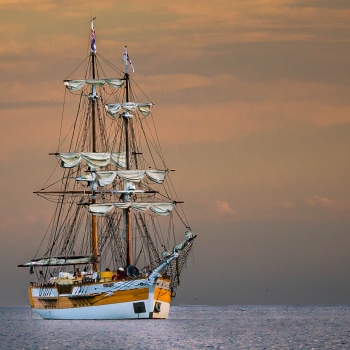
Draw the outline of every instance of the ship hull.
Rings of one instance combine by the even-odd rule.
[[[170,310],[171,292],[167,287],[168,283],[164,280],[152,285],[145,286],[142,280],[133,283],[127,282],[117,284],[112,286],[110,282],[106,288],[106,284],[91,284],[87,286],[82,285],[78,286],[71,286],[71,293],[67,294],[60,294],[60,286],[51,286],[39,285],[29,287],[29,297],[32,310],[44,319],[79,320],[136,319],[167,319]]]
[[[125,302],[123,303],[113,304],[98,306],[89,306],[78,308],[54,309],[41,309],[33,308],[32,310],[44,319],[69,320],[100,320],[123,319],[166,319],[168,316],[170,308],[170,303],[160,302],[160,313],[154,313],[154,303],[151,303],[151,307],[147,308],[145,312],[141,313],[135,313],[133,302]],[[144,300],[145,305],[149,303],[149,300]]]

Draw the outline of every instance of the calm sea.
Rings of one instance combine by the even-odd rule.
[[[53,321],[43,320],[31,312],[30,308],[24,307],[0,308],[0,349],[126,349],[314,349],[350,349],[350,325],[349,320],[350,306],[190,306],[172,307],[169,319],[165,320],[91,321]]]

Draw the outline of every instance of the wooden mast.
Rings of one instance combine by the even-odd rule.
[[[92,214],[92,233],[91,240],[93,260],[93,271],[96,272],[98,271],[98,233],[97,216]],[[91,105],[92,115],[91,114],[92,121],[92,152],[97,152],[96,141],[96,127],[95,106],[96,102],[95,95],[96,95],[95,91],[95,87],[92,87]],[[91,61],[92,79],[95,79],[95,52],[91,50]],[[92,204],[96,204],[96,199],[94,196],[92,199]]]
[[[125,217],[124,223],[125,227],[124,227],[126,235],[126,255],[127,253],[126,262],[127,266],[132,265],[132,242],[130,213],[130,209],[124,209],[124,219]],[[130,162],[129,139],[129,134],[128,130],[129,118],[124,116],[123,121],[124,119],[125,141],[126,163],[127,170],[131,169]],[[126,86],[126,102],[129,102],[129,81],[128,66],[127,64],[128,62],[126,58],[126,69],[125,78]],[[128,182],[126,182],[127,187]],[[130,198],[127,199],[130,200]]]

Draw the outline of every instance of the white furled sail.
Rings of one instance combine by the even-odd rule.
[[[173,203],[157,203],[150,205],[150,210],[154,213],[158,215],[164,216],[168,216],[172,210],[175,204]]]
[[[83,159],[91,168],[95,168],[105,166],[109,163],[110,159],[110,153],[60,153],[58,155],[61,160],[61,167],[66,168],[71,168],[78,165],[81,161]]]
[[[135,211],[139,211],[141,212],[145,211],[150,208],[150,203],[144,203],[140,202],[138,203],[134,202],[133,204],[133,208]]]
[[[99,187],[103,187],[110,184],[114,181],[117,175],[121,179],[137,183],[141,181],[145,176],[152,182],[158,184],[162,184],[169,170],[124,170],[120,171],[97,171],[90,174],[82,175],[75,180],[80,181],[86,181],[91,182],[96,180]]]
[[[110,86],[114,88],[118,88],[118,89],[122,87],[124,83],[123,80],[119,79],[105,79],[105,82]]]
[[[70,168],[74,167],[79,164],[82,158],[81,157],[81,153],[62,153],[58,155],[61,160],[61,167],[66,168]]]
[[[49,258],[45,258],[38,260],[29,262],[22,265],[23,267],[40,266],[52,266],[67,265],[82,264],[86,264],[91,263],[93,256],[89,256],[87,257],[67,258],[61,257],[63,258],[54,258],[56,257]]]
[[[151,108],[154,105],[151,103],[142,103],[128,102],[124,102],[126,103],[106,104],[105,107],[109,115],[113,117],[117,117],[121,110],[123,110],[127,112],[133,112],[137,109],[146,117],[150,114]]]
[[[151,170],[132,170],[116,171],[117,176],[121,178],[122,179],[133,182],[138,182],[142,180],[145,176],[151,181],[158,184],[162,184],[168,172],[168,170],[156,170],[158,169],[153,170],[149,169]]]
[[[103,204],[91,204],[90,206],[89,204],[89,209],[90,213],[97,215],[103,215],[107,214],[113,209],[113,205]]]
[[[128,112],[132,112],[136,110],[137,104],[134,102],[124,102],[126,103],[121,103],[121,107],[124,111]]]
[[[126,153],[124,152],[114,152],[112,153],[111,154],[111,163],[113,163],[118,167],[122,168],[126,168]]]
[[[97,87],[96,86],[102,87],[100,86],[103,86],[105,84],[105,80],[101,79],[89,79],[91,80],[86,80],[85,83],[89,85]]]
[[[153,203],[147,202],[149,203],[143,202],[119,202],[115,203],[111,203],[91,204],[89,206],[89,210],[91,214],[98,215],[105,215],[111,212],[113,208],[120,209],[125,209],[130,208],[136,211],[144,212],[149,209],[154,213],[161,216],[168,216],[173,209],[176,203],[174,202],[167,203],[163,202]]]
[[[140,111],[143,115],[143,116],[147,117],[150,113],[151,111],[151,107],[154,105],[151,103],[139,103],[138,106],[137,106]]]
[[[158,184],[162,184],[164,181],[165,177],[168,173],[170,171],[166,170],[160,170],[154,169],[156,170],[146,170],[146,175],[150,181],[151,181]]]
[[[119,79],[90,79],[88,80],[66,80],[65,79],[64,84],[68,90],[72,91],[76,91],[82,88],[86,84],[90,85],[91,86],[98,86],[100,87],[106,84],[114,88],[118,88],[118,89],[122,87],[124,83],[123,80]]]
[[[86,162],[88,166],[94,169],[108,165],[110,163],[115,164],[117,167],[124,168],[126,167],[126,157],[125,152],[115,153],[108,153],[104,152],[102,153],[93,152],[89,153],[63,153],[57,154],[61,161],[61,167],[66,168],[71,168],[78,165],[83,159]]]
[[[81,176],[76,178],[76,181],[80,181],[95,182],[96,180],[98,187],[103,187],[112,183],[116,177],[116,171],[101,171],[99,172],[92,172],[88,174],[82,175]]]
[[[102,167],[108,165],[108,164],[110,160],[110,153],[81,153],[82,158],[83,158],[89,167],[94,169],[95,168]]]
[[[127,180],[133,182],[140,182],[143,178],[145,175],[145,171],[143,170],[125,170],[123,171],[117,171],[117,175],[122,179]]]
[[[103,187],[112,183],[116,177],[116,171],[100,171],[95,173],[98,184],[98,186]]]
[[[132,203],[128,202],[117,202],[119,203],[115,203],[95,204],[90,204],[89,207],[89,212],[94,215],[98,215],[99,216],[108,214],[115,208],[122,209],[126,209],[130,207]]]
[[[71,80],[69,81],[64,81],[64,83],[67,89],[71,91],[76,91],[82,88],[85,84],[85,80]]]
[[[106,109],[108,113],[109,114],[113,117],[117,114],[118,114],[121,109],[121,104],[119,103],[115,103],[117,104],[109,104],[105,106]]]

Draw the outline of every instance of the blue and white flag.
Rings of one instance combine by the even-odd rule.
[[[130,65],[132,69],[133,73],[134,72],[134,68],[131,60],[127,52],[127,46],[125,46],[124,50],[123,61],[127,61]]]
[[[94,28],[93,21],[95,18],[92,20],[91,21],[91,50],[92,52],[96,52],[96,39],[95,32]]]

